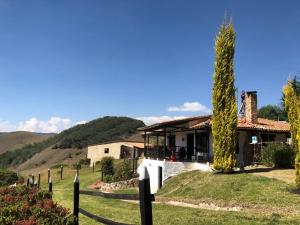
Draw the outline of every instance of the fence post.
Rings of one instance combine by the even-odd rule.
[[[40,188],[40,179],[41,177],[39,172],[38,177],[38,183],[37,186],[39,190]]]
[[[35,188],[35,178],[33,174],[32,175],[32,188]]]
[[[95,162],[93,162],[93,174],[95,171]]]
[[[136,159],[132,158],[132,162],[133,170],[133,175],[135,171],[135,160]]]
[[[78,177],[79,175],[79,164],[77,162],[77,168],[76,171]]]
[[[102,164],[101,169],[101,179],[102,183],[104,179],[104,168],[103,170],[104,166]]]
[[[48,169],[48,176],[47,181],[49,185],[49,183],[51,174],[50,169],[49,167]]]
[[[140,204],[141,224],[144,225],[153,225],[152,212],[152,197],[150,187],[150,179],[148,171],[146,167],[142,165],[139,168],[139,192]]]
[[[62,181],[63,177],[63,166],[61,165],[60,178]]]
[[[76,174],[74,182],[74,199],[73,204],[74,202],[73,209],[74,221],[74,225],[78,225],[79,213],[79,181],[78,174]]]
[[[48,188],[49,192],[52,192],[52,180],[50,175],[49,180]]]
[[[29,189],[30,185],[30,182],[28,177],[27,182],[27,186]]]

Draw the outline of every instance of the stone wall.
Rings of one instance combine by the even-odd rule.
[[[110,183],[102,183],[99,185],[99,189],[102,191],[107,192],[111,192],[115,190],[124,189],[126,189],[138,187],[138,178],[133,178],[133,179],[122,181]]]

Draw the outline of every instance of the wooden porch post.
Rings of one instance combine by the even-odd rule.
[[[196,153],[196,137],[197,131],[195,128],[194,133],[194,156],[196,161],[197,159],[196,156],[197,158]]]
[[[144,133],[144,155],[145,159],[147,156],[147,152],[146,139],[146,134],[147,134],[145,130]]]
[[[167,136],[166,132],[166,128],[164,128],[164,159],[166,156],[166,149],[167,143],[167,139],[166,134]]]

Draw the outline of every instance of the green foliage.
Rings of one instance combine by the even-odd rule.
[[[26,224],[30,225],[39,224],[54,224],[69,225],[73,224],[72,221],[72,216],[68,217],[70,211],[58,205],[52,201],[52,196],[49,192],[39,191],[33,189],[29,189],[25,186],[20,186],[13,188],[4,188],[0,189],[0,224]]]
[[[261,159],[262,163],[268,166],[275,166],[281,168],[288,168],[293,166],[294,162],[294,153],[293,149],[289,146],[285,144],[279,143],[269,143],[268,145],[263,148],[262,153]]]
[[[0,187],[3,186],[10,185],[15,183],[19,180],[19,176],[15,172],[4,169],[0,169]]]
[[[54,164],[56,165],[52,165],[51,168],[52,169],[57,169],[62,167],[60,166],[64,167],[68,167],[68,165],[66,164]]]
[[[296,84],[297,84],[297,80],[295,77],[293,80],[289,80],[287,84],[285,85],[283,89],[284,99],[284,103],[286,110],[288,114],[288,120],[290,124],[291,135],[293,148],[296,149],[295,167],[296,173],[296,179],[295,179],[297,187],[300,188],[300,144],[299,146],[300,140],[300,92]]]
[[[114,177],[114,181],[119,181],[131,179],[133,177],[132,162],[131,160],[125,160],[116,166]]]
[[[113,176],[115,171],[114,168],[114,158],[112,157],[103,157],[101,161],[100,160],[100,165],[103,170],[104,177],[104,181],[109,182],[113,180]]]
[[[104,142],[125,138],[135,133],[138,127],[144,126],[144,123],[141,121],[126,117],[104,117],[99,119],[94,120],[86,124],[78,125],[52,137],[42,142],[27,145],[19,149],[13,151],[9,151],[5,153],[0,155],[0,168],[4,168],[16,166],[24,162],[38,153],[50,147],[63,149],[68,148],[83,148],[89,145],[98,144]]]
[[[74,169],[78,169],[76,168],[81,169],[81,164],[77,163],[73,163],[75,164],[72,164],[72,168]]]
[[[288,83],[293,90],[296,95],[299,96],[300,96],[300,84],[299,77],[295,76],[292,77],[292,78],[288,80]],[[284,90],[283,89],[281,101],[283,107],[286,108],[285,106],[286,100],[285,101],[286,94]]]
[[[80,165],[84,165],[85,166],[90,165],[90,159],[86,158],[84,159],[80,159],[79,162]]]
[[[277,121],[278,120],[282,121],[286,121],[288,120],[287,115],[287,113],[285,109],[281,107],[274,105],[268,105],[261,107],[258,111],[258,117],[260,118],[264,118]]]
[[[235,155],[237,116],[237,105],[235,97],[234,74],[233,62],[234,56],[235,32],[232,23],[228,24],[224,22],[221,26],[215,42],[215,67],[213,91],[212,101],[213,105],[212,134],[213,134],[214,164],[215,169],[225,172],[231,172],[236,162]]]

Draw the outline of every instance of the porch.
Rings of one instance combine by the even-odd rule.
[[[184,119],[160,123],[142,128],[139,130],[144,132],[144,154],[145,158],[165,160],[181,162],[210,162],[212,159],[212,144],[210,128],[208,123],[209,117],[196,117],[192,118]]]

